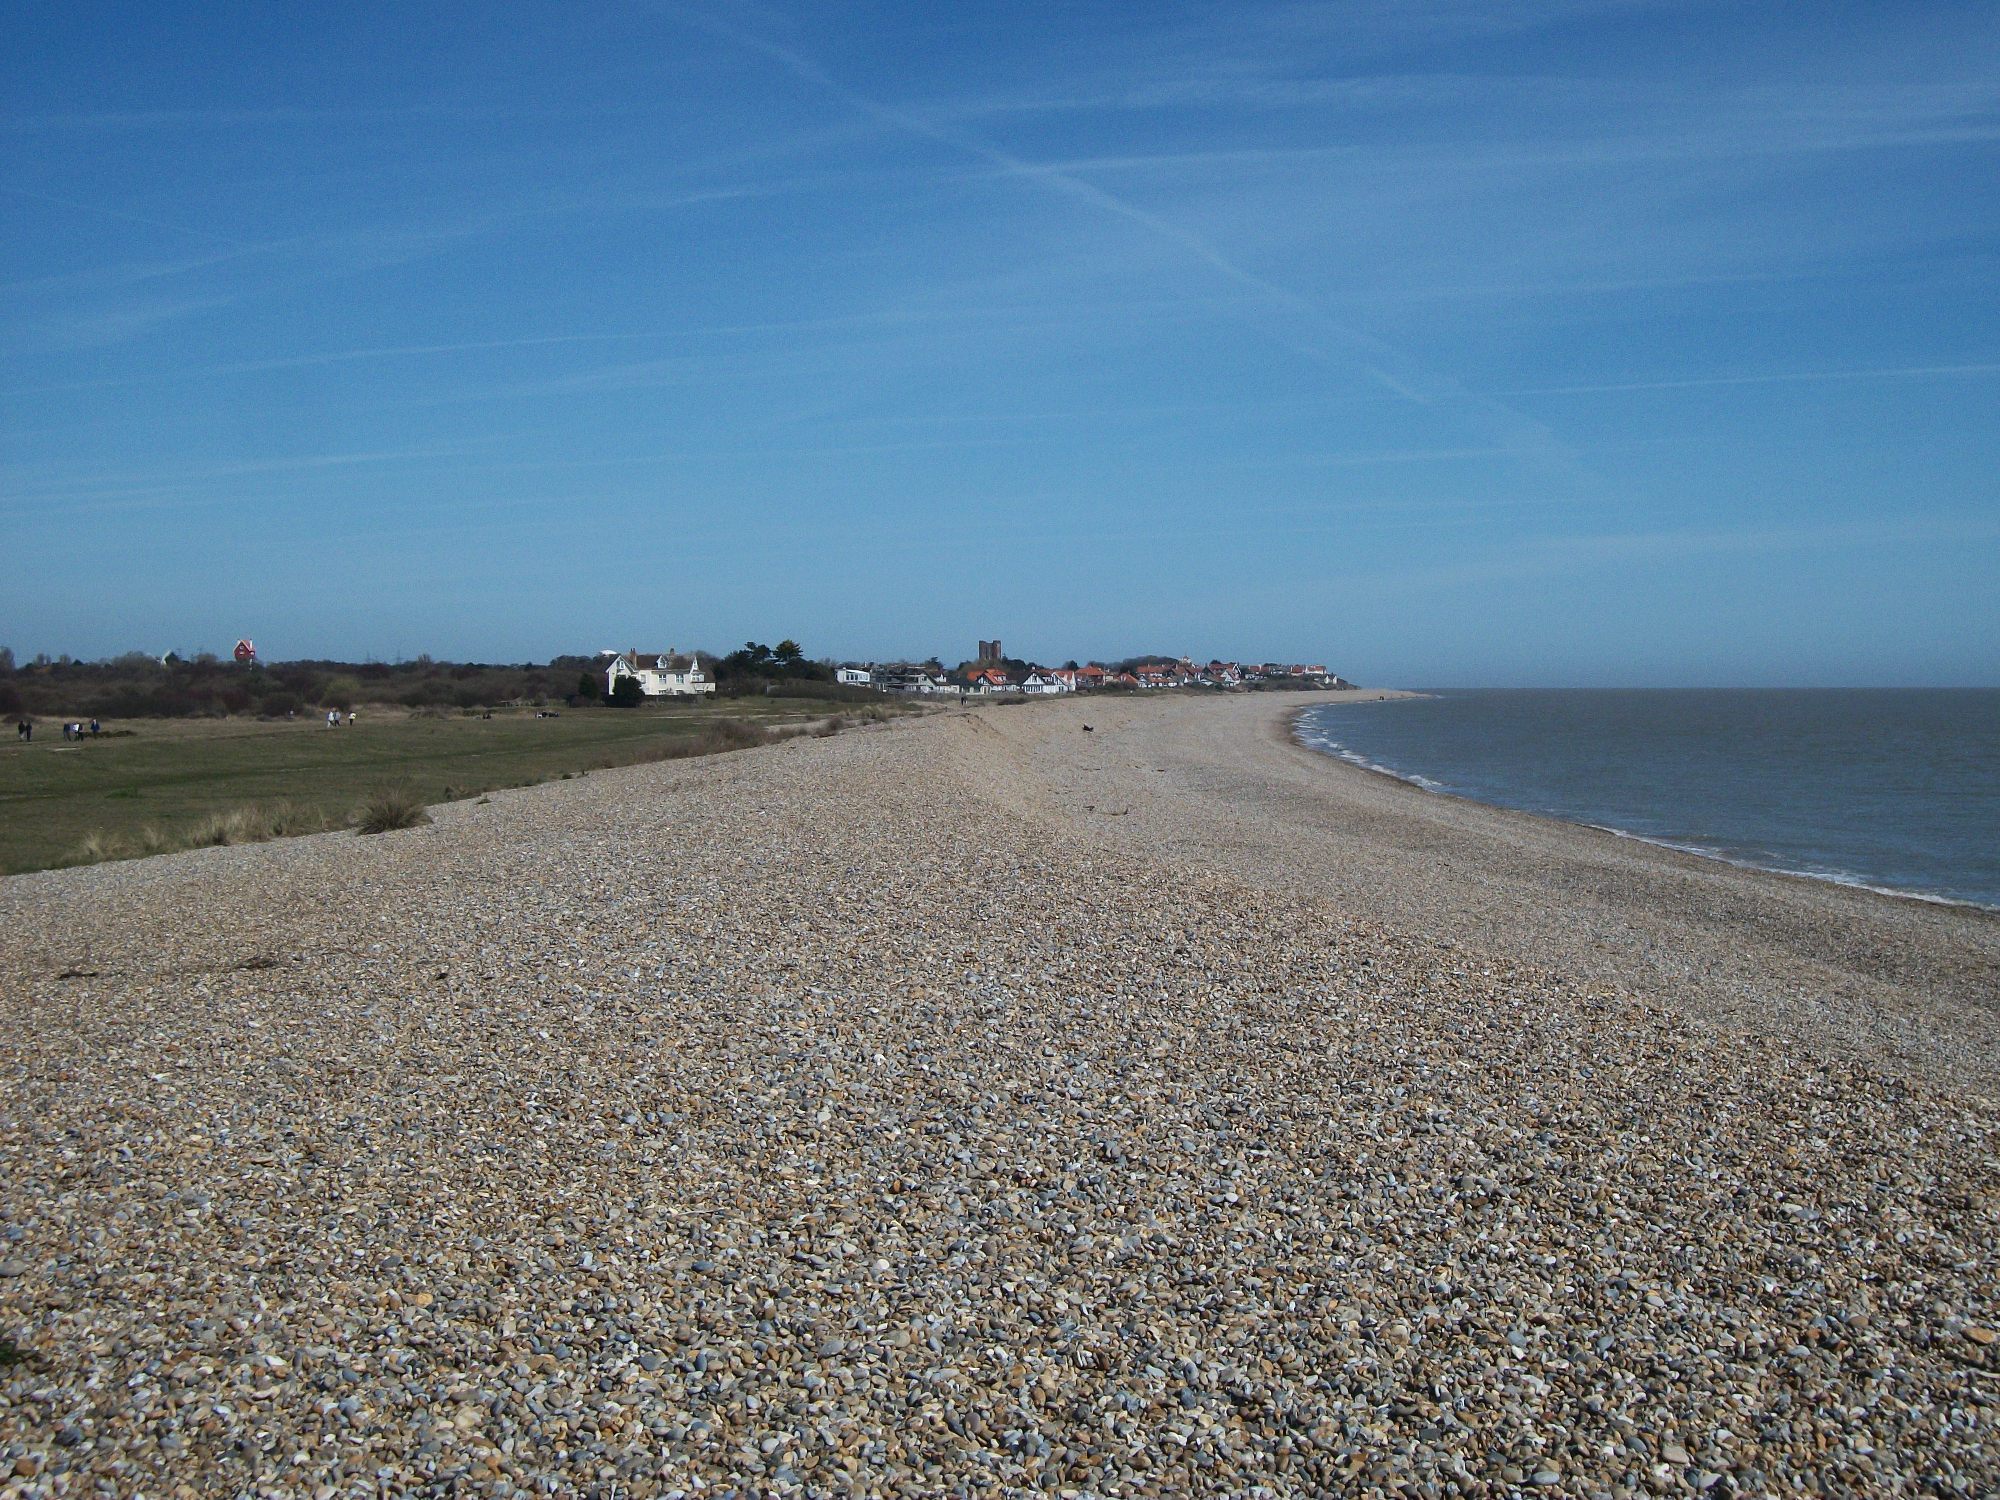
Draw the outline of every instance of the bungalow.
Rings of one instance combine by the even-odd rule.
[[[695,655],[675,653],[671,648],[665,652],[648,652],[604,653],[610,657],[604,668],[607,696],[614,694],[621,679],[636,679],[643,697],[691,697],[715,692],[715,684]]]
[[[1064,683],[1061,679],[1065,674],[1035,668],[1030,671],[1019,685],[1019,690],[1026,694],[1051,695],[1074,691],[1073,685]]]
[[[871,671],[867,668],[849,664],[838,667],[835,672],[835,681],[841,685],[867,687],[872,685],[873,679]]]

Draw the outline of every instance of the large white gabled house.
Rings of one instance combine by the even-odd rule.
[[[715,683],[694,654],[677,654],[671,648],[665,652],[603,652],[606,696],[610,696],[622,678],[634,678],[645,697],[690,697],[715,692]]]

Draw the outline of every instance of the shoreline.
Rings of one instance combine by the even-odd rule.
[[[1330,701],[1294,709],[1280,727],[1288,742],[1307,752],[1418,792],[1573,828],[1590,830],[1658,849],[1719,863],[1744,871],[1865,892],[1882,897],[1954,909],[2000,918],[2000,905],[1915,890],[1872,884],[1859,876],[1843,876],[1783,868],[1692,845],[1679,843],[1611,825],[1593,823],[1493,802],[1429,782],[1425,779],[1308,744],[1300,731],[1305,715],[1316,707],[1341,706],[1344,701],[1362,702],[1434,696],[1418,692],[1383,692],[1380,697]]]
[[[1334,902],[1363,920],[1452,942],[1660,1000],[1730,1029],[1785,1032],[1826,1055],[1855,1056],[2000,1098],[2000,915],[1728,862],[1579,824],[1425,789],[1300,744],[1291,721],[1306,708],[1355,700],[1327,693],[1310,703],[1261,706],[1250,741],[1228,732],[1229,707],[1194,699],[1175,715],[1124,715],[1176,787],[1202,793],[1176,799],[1176,819],[1143,820],[1139,812],[1103,827],[1130,854],[1163,840],[1228,853],[1221,866],[1232,878]],[[1248,830],[1228,809],[1238,800],[1273,810]],[[1054,796],[1077,795],[1078,779],[1059,772],[1050,778]]]

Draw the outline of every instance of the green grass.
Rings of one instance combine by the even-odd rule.
[[[267,723],[250,720],[165,720],[119,723],[133,735],[65,744],[53,724],[40,724],[33,743],[0,742],[0,874],[355,824],[368,801],[392,786],[421,806],[588,771],[729,749],[760,739],[754,731],[826,717],[835,705],[806,699],[758,697],[687,705],[565,711],[558,718],[538,719],[531,713],[497,713],[492,717],[411,717],[364,710],[357,725],[328,730],[320,718]]]

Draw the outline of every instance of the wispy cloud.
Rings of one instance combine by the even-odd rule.
[[[928,312],[893,309],[813,318],[691,325],[643,330],[565,333],[479,340],[381,346],[319,352],[215,366],[205,373],[226,375],[390,359],[415,358],[577,346],[675,342],[700,343],[713,340],[931,325],[938,319]],[[1035,314],[1030,307],[958,309],[958,317],[969,322],[1000,320],[1011,322]],[[653,368],[649,365],[608,367],[617,370]]]
[[[1532,457],[1532,453],[1503,445],[1476,445],[1472,446],[1428,446],[1348,452],[1272,454],[1253,461],[1249,467],[1363,468],[1397,465]]]
[[[44,478],[25,465],[0,476],[0,513],[22,516],[52,506],[67,514],[108,509],[156,509],[190,501],[227,499],[217,488],[239,479],[462,460],[465,456],[506,440],[510,434],[487,434],[474,439],[402,448],[335,451],[293,455],[217,459],[161,466],[146,472],[75,474]]]
[[[1371,72],[1329,76],[1303,77],[1232,68],[1200,71],[1183,67],[1171,76],[1132,79],[1122,68],[1068,85],[912,103],[909,108],[935,123],[955,123],[1052,113],[1140,113],[1177,110],[1277,111],[1409,114],[1413,112],[1472,105],[1525,104],[1544,110],[1554,101],[1599,103],[1631,97],[1612,82],[1552,74],[1486,74],[1443,72]]]
[[[1065,173],[1229,172],[1251,167],[1281,168],[1333,162],[1383,176],[1422,170],[1464,173],[1633,166],[1656,162],[1773,158],[2000,141],[2000,90],[1966,87],[1924,91],[1893,88],[1851,91],[1847,108],[1829,107],[1825,98],[1806,88],[1670,99],[1648,106],[1542,120],[1533,131],[1466,138],[1461,114],[1455,112],[1451,131],[1318,142],[1061,157],[1035,164],[1042,171]]]
[[[199,274],[265,252],[272,247],[246,244],[236,248],[148,261],[124,262],[17,280],[0,286],[0,294],[23,299],[65,295],[98,293]]]
[[[1650,392],[1740,386],[1884,380],[1978,378],[2000,374],[2000,363],[1973,363],[1858,369],[1730,374],[1663,380],[1528,387],[1508,390],[1506,396],[1604,394],[1631,392]]]
[[[2000,518],[1939,513],[1884,520],[1843,521],[1803,525],[1689,528],[1541,536],[1497,546],[1465,561],[1434,566],[1349,575],[1333,581],[1337,587],[1376,598],[1433,593],[1469,586],[1571,575],[1601,578],[1603,570],[1620,566],[1730,555],[1745,556],[1862,548],[1876,549],[1961,543],[1990,543],[2000,539]]]
[[[554,112],[513,105],[418,104],[383,107],[304,107],[123,110],[47,112],[0,116],[0,130],[21,134],[110,134],[258,130],[287,127],[317,129],[332,125],[349,126],[373,122],[460,121],[479,123],[497,120],[547,117]],[[593,113],[574,109],[559,112],[571,116]]]
[[[1249,12],[1250,24],[1270,36],[1292,44],[1315,42],[1341,48],[1439,46],[1509,34],[1552,30],[1584,21],[1668,10],[1680,5],[1683,0],[1351,0],[1335,8],[1309,0],[1288,0],[1284,3],[1256,7]]]
[[[1282,330],[1265,330],[1295,352],[1318,364],[1356,364],[1370,380],[1416,404],[1448,406],[1478,427],[1505,433],[1512,450],[1572,474],[1577,470],[1576,455],[1548,426],[1495,400],[1467,392],[1453,382],[1419,369],[1414,361],[1379,338],[1334,320],[1317,302],[1243,266],[1204,238],[1175,222],[1072,173],[1030,160],[849,88],[810,57],[701,11],[675,7],[673,13],[692,25],[773,60],[804,81],[891,130],[955,150],[1101,213],[1127,222],[1178,249],[1233,284],[1253,292],[1283,319]],[[1320,335],[1316,341],[1297,336],[1307,330]]]
[[[84,202],[65,197],[0,185],[0,193],[26,201],[146,227],[162,229],[181,235],[242,248],[251,248],[242,240],[213,231],[105,205]]]

